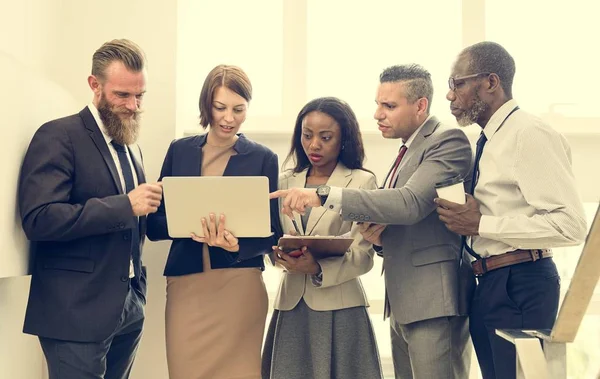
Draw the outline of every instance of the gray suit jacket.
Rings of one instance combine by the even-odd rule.
[[[444,126],[433,116],[421,129],[407,151],[401,163],[395,188],[372,191],[344,189],[342,193],[342,213],[344,219],[365,221],[388,225],[382,235],[385,281],[391,311],[397,323],[404,324],[438,317],[464,315],[468,312],[468,306],[475,284],[468,260],[461,260],[461,237],[448,230],[438,217],[433,200],[436,196],[435,183],[458,175],[467,180],[471,167],[472,153],[469,141],[462,130]]]

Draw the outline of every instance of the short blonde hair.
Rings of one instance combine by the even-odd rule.
[[[205,130],[212,121],[212,114],[211,110],[215,91],[218,87],[224,86],[242,97],[249,103],[252,97],[252,86],[248,77],[242,69],[236,66],[226,65],[218,65],[210,71],[205,80],[202,88],[199,100],[200,124]]]
[[[99,80],[106,80],[106,69],[112,62],[117,61],[122,62],[128,70],[135,72],[140,72],[145,68],[146,58],[144,52],[138,45],[131,41],[126,39],[116,39],[105,43],[97,50],[95,52],[92,59],[92,75],[96,76]]]

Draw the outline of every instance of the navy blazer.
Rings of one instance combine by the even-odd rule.
[[[212,268],[264,267],[262,255],[270,252],[280,236],[282,235],[279,218],[278,201],[275,199],[270,201],[271,225],[273,236],[265,238],[239,238],[239,244],[240,248],[238,253],[232,253],[217,247],[209,247]],[[269,180],[269,188],[270,192],[277,190],[278,177],[278,156],[265,146],[249,140],[242,134],[238,134],[239,138],[233,147],[238,154],[231,156],[224,171],[223,176],[267,176]],[[207,139],[207,134],[175,139],[169,147],[162,168],[159,181],[164,177],[175,176],[201,176],[202,149]],[[175,238],[172,243],[164,272],[164,276],[176,276],[203,272],[202,248],[203,244],[194,241],[190,238]],[[162,202],[157,212],[148,216],[147,225],[147,237],[153,241],[171,239],[168,233],[164,202]],[[244,191],[240,188],[240,197]]]
[[[38,129],[31,141],[23,162],[19,184],[19,207],[24,231],[31,242],[34,253],[31,284],[23,332],[49,338],[82,342],[96,342],[105,340],[117,328],[123,312],[123,305],[131,283],[145,298],[146,286],[146,271],[141,262],[141,250],[144,240],[145,217],[139,217],[140,251],[132,251],[132,233],[136,227],[130,200],[121,187],[118,171],[104,138],[90,110],[86,107],[80,113],[46,123]],[[130,155],[140,184],[145,182],[142,164],[137,157],[138,146],[130,146]],[[133,280],[129,279],[130,257],[133,258],[136,276]]]

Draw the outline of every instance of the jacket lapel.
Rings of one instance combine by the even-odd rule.
[[[438,119],[434,115],[425,123],[415,138],[411,143],[407,151],[405,156],[403,158],[399,168],[401,170],[404,165],[408,163],[419,147],[425,140],[428,137],[435,131],[440,123]]]
[[[338,187],[343,188],[347,187],[350,182],[352,178],[351,173],[352,171],[346,167],[342,163],[338,163],[336,167],[332,173],[326,184],[332,187]],[[308,219],[306,228],[307,232],[306,235],[312,235],[313,232],[316,226],[327,210],[325,207],[319,207],[317,208],[312,208]]]
[[[111,175],[117,193],[124,193],[119,179],[118,172],[113,159],[105,140],[93,116],[86,106],[79,114],[90,134],[90,136],[100,153]]]

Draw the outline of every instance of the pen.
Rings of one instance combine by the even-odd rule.
[[[302,235],[296,222],[294,218],[291,218],[291,220],[296,232],[298,235]]]

